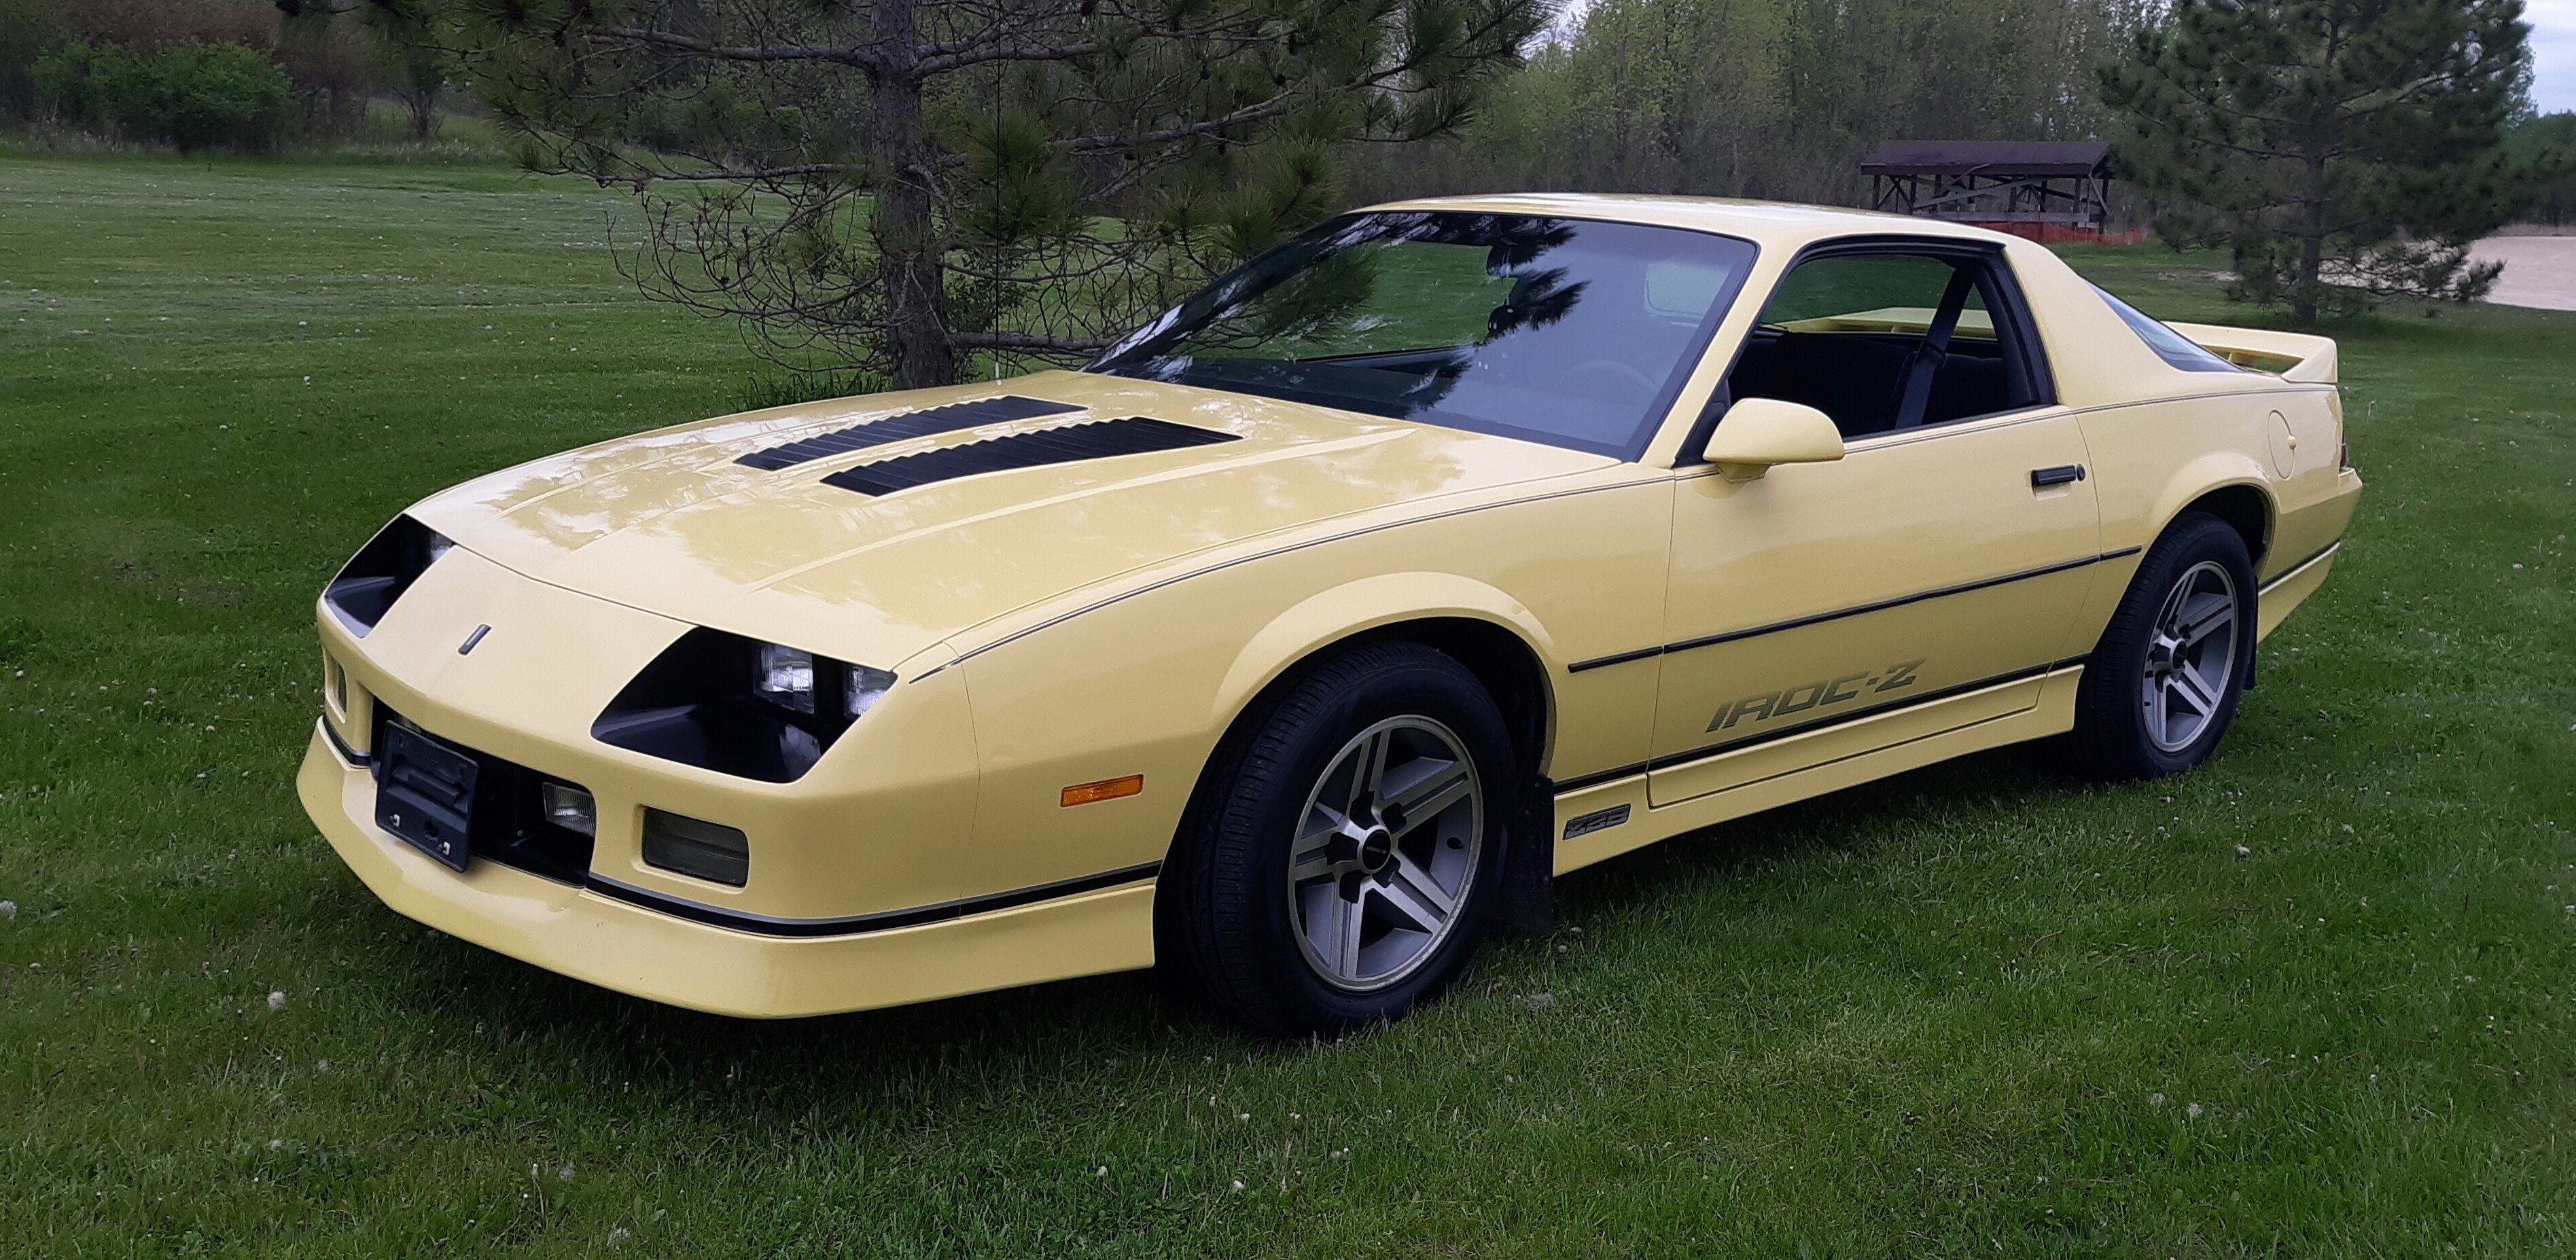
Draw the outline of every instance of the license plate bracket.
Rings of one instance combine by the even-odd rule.
[[[382,727],[377,756],[379,776],[376,809],[377,825],[455,871],[464,872],[469,860],[469,837],[479,766],[473,757],[409,727],[387,722]]]

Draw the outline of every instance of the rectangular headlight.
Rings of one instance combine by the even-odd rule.
[[[738,829],[649,808],[645,812],[642,836],[642,857],[648,865],[698,879],[738,887],[747,884],[748,860],[747,837]]]
[[[611,745],[729,774],[773,782],[792,782],[811,768],[836,739],[889,692],[899,679],[891,672],[702,626],[681,636],[622,689],[592,724],[593,737]]]
[[[843,712],[854,723],[893,687],[898,678],[890,671],[859,665],[846,665]]]
[[[799,713],[812,714],[816,712],[815,684],[816,678],[815,657],[810,653],[772,643],[760,643],[753,691],[764,699]]]

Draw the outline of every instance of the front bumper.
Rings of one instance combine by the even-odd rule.
[[[416,852],[375,825],[373,776],[343,758],[318,722],[298,777],[299,797],[323,835],[371,891],[395,911],[451,935],[588,983],[672,1005],[739,1017],[791,1017],[868,1009],[1151,965],[1151,878],[940,922],[833,936],[782,938],[695,922],[483,860],[460,874]]]

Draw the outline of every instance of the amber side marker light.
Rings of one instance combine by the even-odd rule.
[[[1068,807],[1137,795],[1142,791],[1145,776],[1137,774],[1065,787],[1061,793],[1061,807]]]

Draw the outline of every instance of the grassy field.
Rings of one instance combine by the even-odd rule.
[[[989,1255],[2528,1256],[2576,1250],[2576,620],[2566,536],[2576,512],[2576,317],[2492,309],[2342,326],[2354,457],[2373,485],[2332,583],[2267,646],[2262,678],[2220,758],[2184,780],[2107,791],[2065,784],[2017,752],[1980,757],[1687,838],[1569,879],[1558,933],[1492,948],[1453,999],[1402,1025],[1325,1048],[1254,1044],[1165,1000],[1145,976],[1114,977],[852,1017],[759,1026],[671,1011],[585,987],[425,931],[376,904],[308,827],[289,782],[317,707],[311,597],[350,550],[405,503],[469,474],[594,438],[727,409],[753,382],[733,332],[637,300],[606,249],[616,196],[489,171],[17,159],[0,166],[0,1255]],[[2077,264],[2154,313],[2228,320],[2205,264],[2151,250],[2103,250]]]

